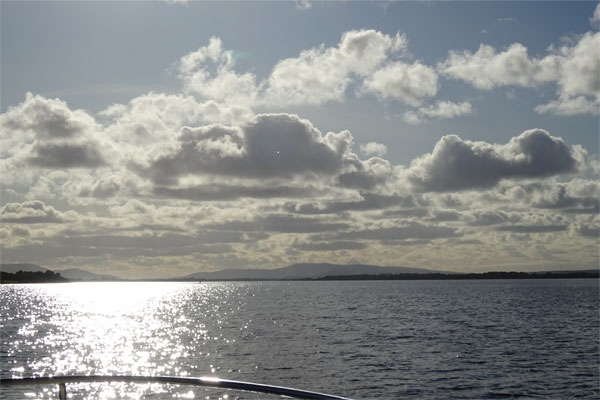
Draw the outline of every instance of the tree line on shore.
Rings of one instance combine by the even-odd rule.
[[[318,280],[457,280],[480,279],[536,279],[595,278],[600,278],[600,271],[584,271],[562,272],[529,273],[523,272],[498,272],[470,273],[455,273],[451,274],[441,273],[412,273],[367,275],[369,274],[336,276],[327,276],[316,279]]]
[[[50,270],[47,270],[43,272],[39,271],[34,272],[32,271],[25,271],[21,270],[14,273],[0,272],[0,283],[4,284],[17,283],[49,283],[68,282],[69,280],[58,273]]]

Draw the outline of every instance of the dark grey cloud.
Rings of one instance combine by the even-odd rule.
[[[495,230],[500,231],[519,233],[544,233],[559,232],[566,231],[569,226],[566,225],[551,224],[553,225],[516,225],[500,226],[495,228]]]
[[[366,192],[360,192],[362,199],[353,201],[337,201],[327,202],[323,204],[313,203],[298,203],[292,202],[286,203],[284,207],[286,211],[299,214],[322,214],[339,213],[349,211],[364,211],[382,209],[396,206],[409,207],[415,206],[417,203],[413,196],[388,195]]]
[[[33,155],[27,160],[33,165],[45,168],[57,169],[76,168],[95,168],[107,164],[95,144],[91,143],[64,143],[44,142],[35,144],[33,151]]]
[[[229,230],[201,230],[196,233],[195,237],[196,243],[236,243],[255,242],[269,238],[269,234],[261,232],[248,232]]]
[[[265,179],[274,177],[287,178],[305,173],[332,175],[342,168],[344,155],[350,147],[352,138],[349,132],[321,134],[310,122],[289,114],[262,114],[242,127],[233,127],[221,125],[211,125],[198,128],[183,128],[178,139],[178,147],[174,153],[162,156],[151,162],[150,170],[145,172],[139,166],[136,170],[150,175],[154,181],[162,185],[174,183],[179,176],[190,174],[194,175],[213,174]]]
[[[122,188],[122,184],[117,178],[113,177],[109,177],[107,178],[103,178],[95,182],[93,186],[84,186],[79,192],[79,196],[84,197],[91,197],[99,199],[104,199],[112,197],[116,195]]]
[[[548,209],[560,210],[567,213],[584,214],[597,214],[600,210],[600,200],[597,196],[597,188],[593,188],[592,191],[596,192],[596,196],[575,196],[568,193],[567,188],[564,184],[558,184],[556,190],[547,196],[534,203],[534,207]]]
[[[575,171],[577,164],[576,154],[569,149],[562,139],[550,136],[549,132],[539,129],[533,129],[513,138],[506,145],[493,145],[483,142],[466,141],[455,135],[444,136],[436,145],[432,153],[414,160],[407,172],[409,180],[418,191],[453,191],[494,187],[501,179],[512,178],[525,178],[546,177]]]
[[[348,250],[359,250],[367,248],[368,244],[363,242],[357,241],[323,241],[319,242],[297,243],[291,246],[295,249],[303,251],[325,251]]]
[[[75,244],[68,238],[63,239],[48,240],[41,244],[29,244],[7,248],[3,248],[3,259],[10,260],[18,260],[27,259],[34,263],[48,265],[50,260],[60,260],[66,256],[75,257],[103,258],[109,260],[119,259],[124,260],[130,258],[143,257],[147,258],[156,257],[173,257],[196,254],[205,255],[216,255],[230,253],[233,249],[229,244],[205,244],[199,243],[192,246],[162,246],[157,242],[155,246],[147,247],[119,246],[96,246],[92,244],[82,243]],[[136,265],[140,266],[140,260],[135,260]]]
[[[163,224],[141,224],[141,225],[129,228],[122,228],[121,231],[133,231],[140,230],[138,231],[149,230],[155,232],[165,232],[182,233],[186,232],[184,229],[174,226]]]
[[[97,257],[101,256],[120,257],[139,257],[178,256],[196,254],[221,254],[233,251],[232,245],[239,243],[249,243],[268,238],[269,235],[262,233],[253,233],[203,230],[192,234],[183,234],[167,232],[140,235],[119,233],[109,234],[76,234],[72,232],[68,235],[48,239],[42,249],[32,244],[10,249],[9,256],[25,255],[27,250],[33,248],[39,254],[46,254],[50,257],[60,257],[66,255],[84,257]]]
[[[438,225],[426,225],[418,223],[411,223],[404,226],[388,227],[384,227],[377,229],[369,229],[357,231],[343,232],[336,235],[336,239],[345,240],[371,240],[383,242],[396,242],[408,240],[431,240],[435,239],[457,237],[462,236],[462,233],[458,232],[456,228],[447,227]]]
[[[416,207],[414,208],[398,209],[394,209],[386,210],[382,212],[380,218],[386,218],[384,219],[395,218],[422,218],[431,221],[444,221],[444,219],[438,219],[434,217],[431,217],[431,213],[429,209],[424,207]]]
[[[346,187],[367,190],[372,189],[378,185],[383,184],[393,176],[392,171],[392,167],[389,161],[383,159],[378,157],[373,157],[365,161],[362,161],[357,158],[353,158],[352,160],[348,160],[351,170],[341,173],[338,177],[338,181],[341,186]]]
[[[0,221],[4,223],[32,224],[41,223],[62,223],[66,221],[64,215],[53,207],[47,205],[41,201],[36,200],[34,201],[27,201],[23,203],[6,203],[0,210]]]
[[[54,240],[66,246],[81,247],[91,246],[101,248],[142,248],[151,249],[184,248],[193,249],[200,246],[254,242],[268,238],[270,235],[260,232],[249,232],[214,230],[208,230],[204,229],[189,233],[181,229],[165,225],[143,224],[142,225],[130,228],[105,230],[102,234],[91,234],[80,231],[68,229],[64,231],[62,237]],[[152,234],[147,234],[148,230],[152,230]]]
[[[28,229],[19,227],[19,226],[12,227],[11,232],[11,234],[12,234],[18,237],[29,237],[30,235],[30,233]]]
[[[271,214],[269,215],[257,217],[249,221],[239,221],[227,222],[220,224],[215,224],[205,227],[212,229],[217,229],[237,231],[259,232],[296,233],[306,233],[335,231],[347,229],[351,226],[347,223],[337,222],[331,222],[318,218],[312,218],[300,217],[288,214]]]
[[[113,248],[145,248],[154,249],[192,246],[198,243],[198,239],[194,238],[193,236],[180,234],[166,233],[168,234],[137,235],[99,235],[77,236],[69,236],[59,239],[60,243],[69,247],[84,247]]]
[[[310,187],[303,188],[283,185],[275,186],[239,186],[215,184],[209,185],[201,185],[192,187],[180,188],[174,188],[163,186],[154,186],[153,191],[154,195],[161,197],[199,201],[232,200],[243,198],[270,199],[268,198],[298,198],[310,196],[316,192],[316,188]]]
[[[583,225],[585,226],[580,226],[577,228],[577,232],[583,237],[592,238],[596,239],[600,237],[600,228],[597,227],[599,226],[587,226]]]
[[[454,242],[454,244],[459,245],[479,245],[477,246],[484,244],[481,240],[477,239],[467,239],[463,240],[458,240]]]

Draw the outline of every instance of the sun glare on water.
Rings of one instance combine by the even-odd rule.
[[[33,346],[41,350],[46,355],[29,364],[38,375],[168,375],[187,376],[187,372],[180,369],[175,361],[188,358],[189,339],[202,334],[202,323],[194,323],[199,329],[190,332],[184,317],[178,312],[189,290],[198,291],[199,287],[188,284],[160,283],[136,283],[105,282],[101,283],[77,283],[69,284],[29,285],[29,295],[24,301],[28,304],[24,314],[19,317],[27,322],[19,325],[18,336],[26,339],[14,345]],[[96,391],[97,398],[136,398],[148,391],[156,394],[170,390],[165,385],[93,384],[71,384],[71,390]],[[27,376],[22,367],[16,367],[11,370],[14,377]],[[39,398],[42,393],[29,393],[29,397]],[[191,392],[183,393],[178,396],[189,397]],[[54,396],[51,390],[47,395]]]

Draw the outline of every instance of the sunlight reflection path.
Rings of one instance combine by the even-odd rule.
[[[227,300],[228,290],[226,285],[202,285],[186,283],[121,283],[104,282],[40,285],[21,285],[19,294],[20,312],[12,321],[5,319],[4,323],[10,332],[11,327],[17,331],[10,345],[8,357],[23,360],[10,369],[11,377],[78,374],[170,375],[183,376],[214,374],[221,369],[214,361],[203,362],[202,357],[210,356],[209,352],[201,353],[207,341],[230,343],[230,339],[225,337],[220,327],[227,325]],[[95,394],[101,398],[137,398],[144,392],[156,393],[171,393],[170,388],[160,385],[136,385],[116,384]],[[52,393],[34,393],[32,397],[51,397]],[[194,397],[187,389],[176,397]],[[88,390],[95,385],[79,385]],[[23,286],[27,294],[23,299]],[[207,329],[207,320],[211,326]]]

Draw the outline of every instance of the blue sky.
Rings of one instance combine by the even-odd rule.
[[[594,268],[598,261],[599,42],[597,2],[13,2],[1,2],[1,204],[2,262],[36,262],[52,267],[74,267],[126,276],[171,276],[230,267],[275,267],[301,261],[405,265],[463,271]]]

